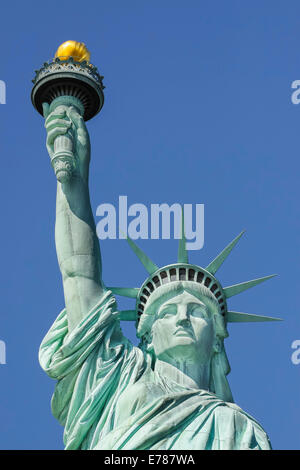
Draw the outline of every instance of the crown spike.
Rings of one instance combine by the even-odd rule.
[[[237,243],[241,237],[245,232],[245,230],[243,230],[235,239],[231,241],[219,255],[205,268],[207,271],[214,275],[216,272],[220,267],[228,256]]]
[[[130,237],[127,236],[127,241],[134,252],[142,263],[149,274],[152,274],[159,269],[157,265],[155,265],[147,255],[132,241]]]
[[[282,319],[280,318],[276,318],[267,316],[263,316],[259,315],[240,312],[231,311],[227,311],[227,321],[230,322],[259,322],[278,321],[282,321]]]
[[[177,259],[178,263],[184,263],[188,264],[188,253],[186,249],[185,227],[184,220],[184,211],[182,207],[181,208],[181,237],[179,241],[178,252],[178,257]]]
[[[139,288],[117,287],[107,287],[107,289],[112,291],[113,294],[119,295],[131,298],[137,298],[139,290]]]
[[[244,282],[242,283],[223,288],[225,295],[226,298],[229,298],[238,294],[267,280],[272,278],[277,275],[276,274],[272,274],[274,275],[271,275]]]

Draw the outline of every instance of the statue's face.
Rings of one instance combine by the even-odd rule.
[[[196,362],[200,364],[208,363],[213,353],[213,349],[215,340],[215,332],[213,316],[209,309],[199,298],[188,292],[185,291],[160,305],[154,322],[152,326],[152,343],[156,357],[167,362],[171,358],[180,361]]]

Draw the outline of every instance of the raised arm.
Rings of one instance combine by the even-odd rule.
[[[45,126],[47,131],[47,148],[57,179],[56,223],[55,228],[55,236],[56,248],[59,265],[62,274],[65,302],[70,332],[98,301],[103,291],[100,248],[96,233],[95,224],[91,209],[88,182],[90,155],[90,145],[89,136],[83,119],[75,107],[59,106],[50,115],[48,106],[44,105]],[[53,160],[55,138],[59,135],[68,134],[72,138],[74,145],[74,160],[58,158]]]

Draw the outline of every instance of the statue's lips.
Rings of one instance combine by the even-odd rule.
[[[176,336],[181,336],[192,337],[193,335],[192,331],[189,329],[179,328],[181,329],[177,329],[174,334]]]

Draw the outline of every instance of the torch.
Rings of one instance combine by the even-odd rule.
[[[36,110],[44,117],[44,110],[46,102],[49,106],[49,112],[53,112],[58,106],[75,107],[78,112],[86,122],[100,112],[104,102],[103,85],[102,81],[104,77],[100,75],[96,67],[90,63],[90,54],[84,43],[73,41],[67,41],[60,46],[57,51],[54,58],[50,62],[45,62],[41,69],[35,71],[36,75],[32,81],[34,85],[32,90],[31,97],[32,103]],[[57,174],[57,177],[60,182],[66,182],[71,176],[74,163],[74,155],[73,140],[71,131],[70,130],[64,135],[57,136],[54,142],[54,151],[51,160],[52,166],[55,167],[57,162],[62,162],[66,171],[62,171]]]

